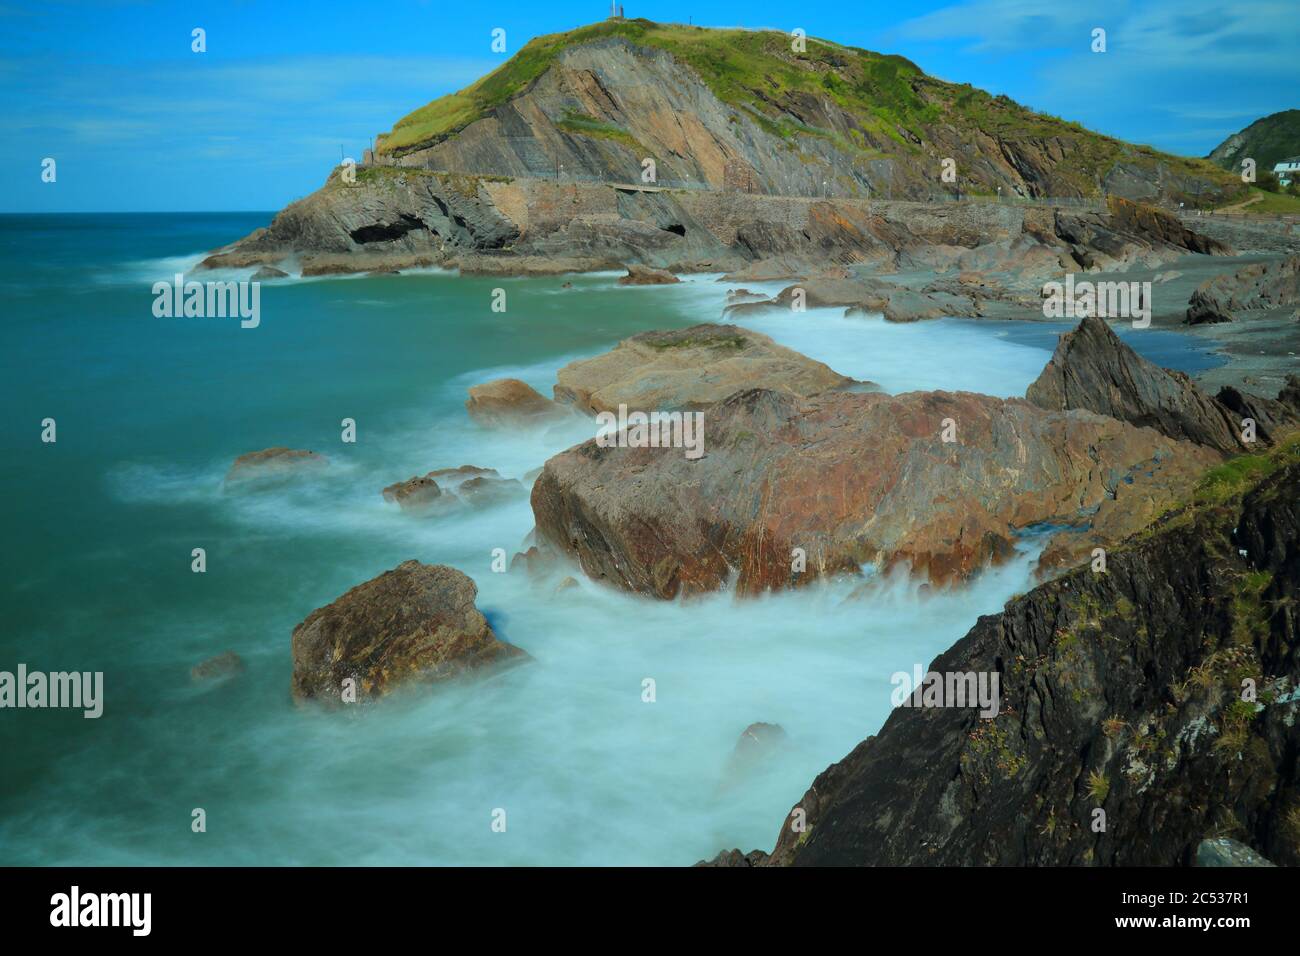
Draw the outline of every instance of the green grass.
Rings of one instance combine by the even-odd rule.
[[[1193,493],[1193,503],[1200,505],[1215,505],[1228,502],[1254,487],[1264,478],[1288,464],[1300,460],[1300,433],[1289,437],[1277,446],[1263,453],[1238,456],[1207,472],[1198,483]]]
[[[627,131],[613,124],[603,122],[592,117],[570,110],[555,126],[560,129],[570,133],[614,141],[640,152],[644,156],[650,155],[649,151]]]

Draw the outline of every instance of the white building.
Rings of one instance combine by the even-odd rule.
[[[1291,180],[1300,174],[1300,156],[1295,156],[1281,160],[1275,165],[1273,171],[1278,176],[1280,184],[1285,187],[1290,185]]]

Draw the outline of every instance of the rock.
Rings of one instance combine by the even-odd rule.
[[[1276,866],[1251,848],[1231,838],[1204,839],[1198,846],[1195,859],[1195,865],[1201,867],[1272,867]]]
[[[1156,267],[1191,252],[1212,255],[1233,255],[1234,251],[1227,244],[1189,229],[1175,216],[1160,209],[1111,195],[1107,197],[1108,213],[1074,213],[1058,210],[1054,216],[1054,234],[1066,243],[1075,262],[1087,270],[1122,271],[1136,267]]]
[[[280,480],[315,471],[328,465],[328,459],[324,456],[309,450],[299,450],[278,446],[259,451],[247,453],[236,458],[225,478],[226,485]]]
[[[763,865],[768,860],[768,854],[762,851],[756,850],[745,853],[737,849],[720,852],[716,857],[708,861],[700,861],[693,865],[697,867],[751,867]]]
[[[768,302],[768,296],[742,289],[727,290],[726,301],[727,305],[731,305],[745,303]]]
[[[474,421],[486,427],[525,427],[564,414],[565,410],[539,393],[521,380],[510,378],[503,378],[470,387],[466,407],[467,412]]]
[[[289,274],[279,269],[264,265],[258,269],[252,276],[252,280],[257,281],[287,278]]]
[[[590,414],[617,410],[620,403],[634,411],[699,409],[755,384],[800,395],[811,395],[852,385],[853,380],[816,361],[775,343],[766,335],[732,325],[703,324],[680,330],[647,332],[628,338],[603,355],[570,363],[558,372],[555,399]]]
[[[1220,500],[1182,509],[1109,554],[1106,574],[1079,569],[1014,599],[999,613],[982,617],[964,638],[930,664],[930,672],[999,676],[1000,713],[988,720],[971,707],[898,707],[881,729],[816,778],[797,806],[807,815],[803,834],[781,823],[770,865],[939,866],[1165,866],[1243,857],[1241,852],[1203,844],[1207,831],[1230,826],[1237,840],[1281,866],[1300,865],[1295,768],[1300,757],[1300,659],[1296,645],[1300,568],[1300,460],[1295,446],[1274,451],[1272,472],[1233,472]],[[1260,689],[1254,705],[1240,700],[1246,677]],[[1106,811],[1106,832],[1093,832],[1094,810]]]
[[[468,479],[481,476],[488,477],[499,477],[499,473],[494,469],[468,465],[463,465],[455,468],[447,468],[439,469],[429,472],[426,477],[444,482],[454,487],[456,485]]]
[[[558,565],[558,559],[554,550],[547,545],[541,547],[532,544],[526,551],[516,553],[512,558],[509,571],[521,570],[531,578],[535,580],[543,579],[554,571]]]
[[[1186,324],[1230,322],[1241,312],[1287,308],[1300,304],[1300,255],[1294,255],[1282,261],[1247,265],[1233,274],[1217,276],[1202,283],[1191,295],[1185,319]]]
[[[579,562],[586,575],[629,591],[664,598],[716,590],[730,583],[742,595],[800,585],[827,574],[856,573],[864,561],[884,568],[901,562],[938,583],[963,579],[1014,552],[1014,530],[1045,522],[1068,526],[1107,520],[1119,529],[1186,492],[1200,470],[1221,460],[1218,453],[1085,411],[1050,412],[1026,402],[964,393],[914,392],[894,397],[877,393],[831,392],[806,398],[763,388],[734,394],[705,412],[704,456],[693,461],[674,448],[599,447],[593,439],[551,458],[532,488],[532,504],[539,537]],[[792,548],[805,552],[807,571],[792,572]],[[950,419],[957,442],[942,441]]]
[[[344,679],[355,679],[357,703],[383,697],[405,684],[442,682],[489,666],[528,658],[521,649],[499,640],[475,605],[476,586],[468,576],[453,568],[410,560],[352,589],[328,605],[314,611],[294,629],[292,640],[293,672],[291,689],[296,700],[316,699],[340,703]]]
[[[558,583],[555,589],[555,593],[559,593],[576,588],[580,587],[579,582],[571,576],[566,576]]]
[[[190,672],[191,680],[197,682],[201,681],[226,679],[237,675],[245,670],[245,664],[238,654],[232,651],[228,651],[195,665]]]
[[[437,483],[431,477],[413,477],[405,481],[392,484],[382,490],[383,500],[398,504],[403,511],[425,511],[442,498],[442,492]]]
[[[1039,407],[1055,410],[1085,409],[1142,427],[1151,427],[1170,437],[1192,441],[1230,454],[1243,450],[1236,424],[1228,409],[1201,390],[1186,373],[1165,370],[1140,357],[1116,335],[1103,318],[1087,317],[1074,331],[1063,334],[1049,363],[1026,391],[1026,398]]]
[[[468,478],[457,487],[456,494],[464,501],[476,507],[489,507],[516,498],[522,497],[526,492],[524,485],[516,479],[507,479],[484,476]]]
[[[627,265],[627,274],[618,280],[620,285],[652,285],[675,284],[681,281],[668,271],[635,264]]]
[[[759,722],[750,725],[743,731],[728,762],[726,773],[726,777],[729,782],[734,783],[744,776],[752,772],[762,763],[787,746],[790,740],[781,725]]]

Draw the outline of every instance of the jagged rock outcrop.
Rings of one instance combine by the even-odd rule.
[[[244,454],[236,458],[225,477],[226,487],[240,487],[275,482],[303,474],[312,473],[328,465],[328,460],[325,456],[310,450],[292,449],[282,446],[278,446]]]
[[[779,345],[766,335],[734,325],[703,324],[683,329],[641,333],[623,341],[603,355],[570,363],[558,371],[554,399],[588,413],[616,412],[621,404],[631,411],[682,410],[703,408],[737,391],[761,383],[769,389],[809,396],[854,385],[854,380],[835,372],[824,364]]]
[[[1206,323],[1232,322],[1243,312],[1260,311],[1300,305],[1300,255],[1294,255],[1280,261],[1250,264],[1231,274],[1217,276],[1202,283],[1193,293],[1189,301],[1185,322],[1192,325]]]
[[[879,732],[817,777],[781,830],[769,865],[1190,865],[1205,837],[1232,837],[1281,865],[1300,865],[1300,601],[1300,448],[1293,444],[1274,452],[1269,465],[1220,468],[1205,479],[1193,502],[1110,554],[1105,574],[1082,568],[1009,602],[1002,613],[983,617],[966,636],[929,666],[935,673],[996,673],[1000,679],[1001,713],[988,721],[968,707],[896,708]]]
[[[1230,454],[1269,446],[1300,423],[1300,379],[1291,376],[1277,399],[1268,399],[1225,386],[1213,397],[1205,393],[1186,373],[1161,368],[1140,357],[1116,335],[1104,319],[1089,316],[1073,331],[1062,335],[1051,360],[1037,380],[1027,388],[1026,398],[1040,407],[1057,410],[1082,408],[1144,427],[1151,427],[1172,438],[1191,441]],[[1254,437],[1245,439],[1247,421],[1254,422]]]
[[[1015,530],[1045,521],[1066,525],[1110,521],[1117,532],[1129,529],[1126,514],[1143,521],[1186,489],[1192,475],[1220,458],[1217,453],[1085,411],[1048,412],[1022,400],[1003,400],[968,393],[916,392],[895,396],[834,391],[809,398],[754,388],[733,395],[705,410],[704,455],[694,461],[677,448],[599,447],[594,439],[551,458],[532,488],[532,503],[539,536],[578,561],[588,575],[630,591],[665,598],[734,586],[742,594],[801,585],[822,575],[856,571],[864,561],[884,566],[902,562],[938,582],[964,578],[1012,552]],[[794,548],[806,555],[806,571],[795,571]]]
[[[345,680],[354,682],[356,703],[382,698],[403,685],[444,681],[483,668],[528,658],[522,649],[499,640],[475,604],[476,586],[468,576],[453,568],[410,560],[352,589],[328,605],[314,611],[294,629],[292,639],[293,672],[292,691],[295,699],[338,703],[346,701]]]
[[[1166,370],[1142,358],[1118,337],[1103,318],[1087,317],[1073,331],[1063,334],[1049,363],[1026,391],[1026,398],[1039,407],[1056,410],[1086,409],[1143,427],[1151,427],[1170,437],[1192,441],[1231,454],[1247,449],[1240,439],[1240,421],[1231,410],[1201,390],[1186,373]]]
[[[1187,228],[1176,216],[1151,206],[1129,201],[1117,196],[1109,196],[1107,202],[1107,214],[1097,212],[1071,214],[1058,210],[1055,215],[1055,234],[1067,244],[1075,261],[1084,269],[1121,270],[1136,266],[1155,267],[1187,253],[1226,256],[1235,254],[1233,249],[1224,243]]]

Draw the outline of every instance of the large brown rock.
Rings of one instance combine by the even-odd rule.
[[[510,378],[503,378],[470,387],[466,411],[475,422],[488,427],[517,427],[530,425],[563,414],[565,410],[558,406],[521,380]]]
[[[499,640],[475,605],[476,587],[472,580],[457,569],[410,560],[350,590],[330,604],[314,611],[294,629],[292,639],[292,691],[295,698],[341,702],[344,680],[354,679],[357,702],[382,697],[406,683],[438,683],[486,667],[528,657],[521,649]]]
[[[558,372],[555,399],[591,414],[617,410],[620,404],[639,411],[700,409],[743,389],[759,386],[800,395],[812,395],[853,385],[853,380],[812,359],[775,343],[766,335],[733,325],[702,324],[685,329],[642,333],[625,340],[603,355],[570,363]]]
[[[1049,363],[1026,391],[1026,398],[1040,407],[1053,410],[1086,409],[1143,427],[1151,427],[1170,437],[1189,440],[1230,454],[1243,450],[1237,421],[1230,410],[1200,389],[1186,373],[1166,370],[1140,357],[1116,335],[1103,318],[1088,317],[1073,331],[1063,334]]]
[[[734,395],[704,412],[704,457],[690,461],[676,448],[600,448],[593,439],[550,459],[533,487],[532,502],[539,535],[580,562],[586,574],[634,592],[665,598],[719,589],[732,580],[742,594],[795,586],[827,573],[856,571],[864,561],[886,566],[902,561],[937,581],[963,578],[1012,553],[1015,530],[1043,522],[1074,526],[1134,507],[1143,515],[1185,490],[1196,471],[1221,459],[1217,453],[1092,413],[1047,411],[1022,400],[1003,400],[969,393],[917,392],[897,396],[838,392],[808,398],[754,388]],[[806,553],[806,571],[792,570],[794,548]],[[942,441],[947,419],[956,427],[956,442]]]

